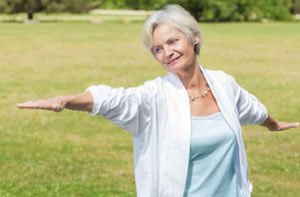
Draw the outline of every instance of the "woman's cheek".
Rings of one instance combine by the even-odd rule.
[[[156,60],[157,59],[159,63],[163,64],[163,55],[160,54],[156,56]]]

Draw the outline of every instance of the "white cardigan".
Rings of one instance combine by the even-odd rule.
[[[104,85],[92,86],[87,89],[92,93],[94,101],[94,106],[91,115],[100,115],[132,133],[134,145],[134,163],[137,194],[140,197],[182,197],[184,192],[186,182],[189,158],[191,127],[189,99],[187,92],[180,80],[175,74],[170,73],[164,77],[159,77],[138,87],[125,89],[120,87],[114,89]],[[251,196],[252,186],[248,178],[248,169],[247,158],[242,136],[241,125],[250,124],[260,124],[267,119],[268,115],[266,108],[252,95],[238,85],[233,78],[222,71],[205,70],[200,64],[199,66],[207,81],[216,100],[220,110],[226,121],[235,133],[238,146],[234,163],[237,176],[237,181],[240,192],[243,197],[247,197]]]

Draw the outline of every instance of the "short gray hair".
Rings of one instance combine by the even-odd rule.
[[[153,43],[152,33],[158,25],[162,24],[166,24],[170,25],[185,34],[190,43],[193,44],[195,36],[199,36],[199,42],[196,44],[194,49],[196,54],[199,54],[202,43],[201,35],[198,23],[191,15],[190,13],[180,6],[175,4],[166,5],[162,10],[156,11],[146,20],[142,30],[141,37],[142,41],[145,45],[148,50],[152,51]]]

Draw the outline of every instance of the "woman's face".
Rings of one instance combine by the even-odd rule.
[[[195,37],[195,43],[191,44],[185,35],[185,34],[173,27],[167,24],[161,24],[155,28],[152,35],[153,39],[153,45],[152,52],[155,57],[158,61],[168,72],[177,73],[183,71],[187,69],[194,64],[196,59],[196,55],[194,49],[194,44],[198,43],[199,39]]]

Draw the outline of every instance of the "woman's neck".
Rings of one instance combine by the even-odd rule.
[[[198,65],[197,59],[189,68],[183,71],[176,73],[176,74],[179,78],[183,84],[186,89],[199,89],[200,85],[201,85],[202,81],[203,78],[202,73]]]

